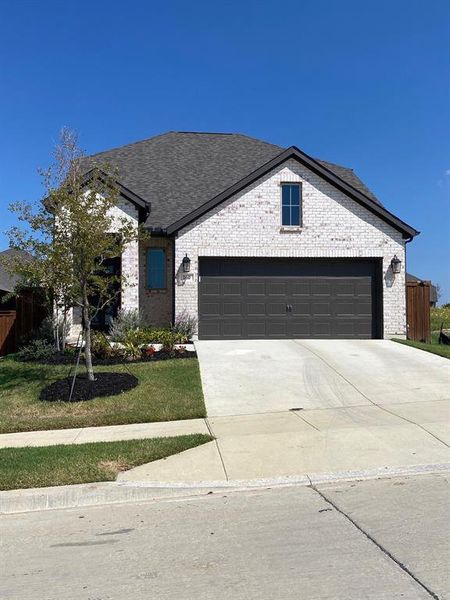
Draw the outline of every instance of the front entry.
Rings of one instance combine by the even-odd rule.
[[[382,326],[381,287],[381,266],[379,260],[349,259],[281,259],[201,258],[199,265],[199,339],[275,339],[298,338],[325,339],[367,339],[381,337]]]

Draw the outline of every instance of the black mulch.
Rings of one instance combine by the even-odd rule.
[[[74,402],[91,400],[97,397],[117,395],[127,391],[137,386],[139,382],[137,378],[129,373],[107,372],[95,373],[95,381],[88,381],[86,374],[81,374],[76,377],[74,389],[71,401]],[[72,385],[73,377],[67,377],[53,383],[42,390],[40,396],[40,400],[51,401],[69,401],[70,390]]]
[[[197,353],[189,351],[181,352],[177,351],[171,352],[162,350],[154,352],[152,355],[144,355],[137,359],[129,359],[122,357],[98,358],[93,355],[93,365],[111,365],[130,364],[163,360],[184,358],[197,358]],[[75,365],[77,356],[73,354],[62,354],[58,353],[44,359],[37,359],[29,362],[37,362],[42,364],[57,365]],[[81,357],[80,364],[83,365],[83,354]]]

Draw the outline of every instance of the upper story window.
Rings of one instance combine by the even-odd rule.
[[[151,290],[158,289],[166,289],[166,253],[164,248],[147,248],[147,288]]]
[[[301,199],[301,184],[286,184],[282,184],[282,226],[287,227],[300,227],[301,225],[302,214]]]

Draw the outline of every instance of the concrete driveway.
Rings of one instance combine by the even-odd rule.
[[[435,355],[387,340],[244,340],[240,341],[196,341],[208,417],[267,413],[284,411],[295,408],[302,409],[325,409],[358,406],[409,403],[450,399],[450,361]]]

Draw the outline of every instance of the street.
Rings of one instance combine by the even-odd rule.
[[[450,478],[446,475],[425,475],[414,477],[329,484],[316,487],[291,487],[234,492],[226,490],[200,497],[164,499],[153,502],[46,511],[2,516],[1,521],[2,542],[0,598],[11,600],[64,600],[217,599],[325,599],[338,600],[450,598],[449,491]]]

